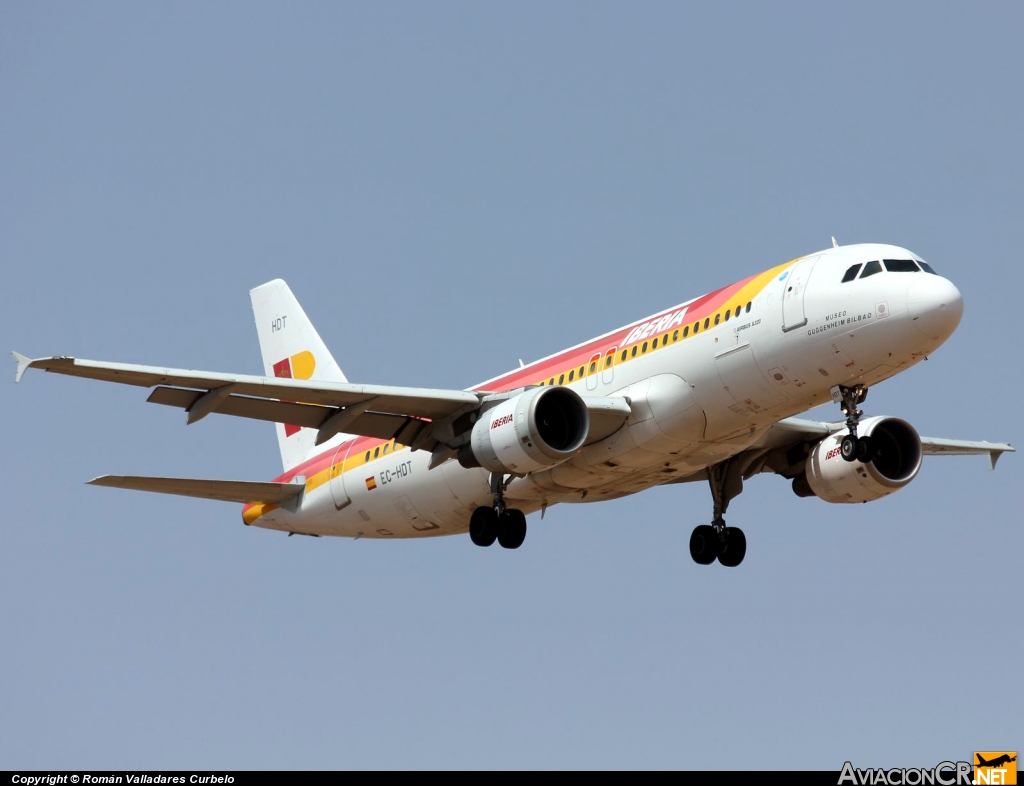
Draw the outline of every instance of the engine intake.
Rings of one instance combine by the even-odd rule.
[[[896,418],[877,416],[860,421],[858,435],[871,440],[871,457],[867,463],[844,461],[839,447],[845,432],[837,432],[818,443],[807,458],[805,473],[794,481],[794,491],[801,496],[815,495],[829,503],[852,503],[873,501],[901,489],[917,476],[922,460],[922,445],[917,431],[906,421]]]
[[[570,389],[562,387],[541,387],[530,389],[487,410],[473,427],[469,443],[459,450],[458,459],[463,467],[483,467],[493,472],[523,474],[556,465],[569,459],[582,448],[590,429],[589,413],[581,397]]]

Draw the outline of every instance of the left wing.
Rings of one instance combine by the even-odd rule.
[[[795,418],[787,418],[773,425],[756,444],[744,451],[748,460],[748,472],[743,473],[746,478],[759,471],[775,472],[790,478],[792,469],[796,467],[802,468],[806,457],[803,448],[804,444],[814,443],[830,435],[845,430],[845,422],[826,422]],[[993,443],[985,441],[966,441],[929,437],[921,437],[923,455],[988,455],[993,470],[1001,454],[1016,451],[1009,443]]]
[[[790,480],[804,472],[809,448],[828,436],[846,430],[845,422],[827,422],[796,418],[787,418],[776,423],[766,430],[754,444],[725,462],[726,470],[742,488],[742,482],[760,473],[775,473]],[[993,470],[1001,454],[1016,451],[1010,444],[981,441],[965,441],[926,437],[921,437],[923,455],[988,455]],[[674,483],[708,482],[708,469],[703,469],[667,482]]]

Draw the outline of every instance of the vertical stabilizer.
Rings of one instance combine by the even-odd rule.
[[[345,383],[347,380],[288,286],[283,280],[277,279],[251,290],[251,299],[266,376]],[[313,451],[317,430],[279,423],[275,424],[283,465],[286,470],[300,463]]]

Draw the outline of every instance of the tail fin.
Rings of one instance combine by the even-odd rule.
[[[346,382],[347,380],[288,286],[283,280],[277,279],[251,290],[250,294],[266,376],[337,382]],[[278,423],[276,427],[282,462],[286,470],[297,465],[307,458],[315,446],[316,430]]]

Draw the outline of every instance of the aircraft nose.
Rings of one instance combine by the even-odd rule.
[[[931,339],[943,341],[951,335],[960,322],[963,311],[963,301],[961,293],[949,280],[937,275],[925,274],[918,277],[908,290],[908,310],[913,324],[922,334]]]

